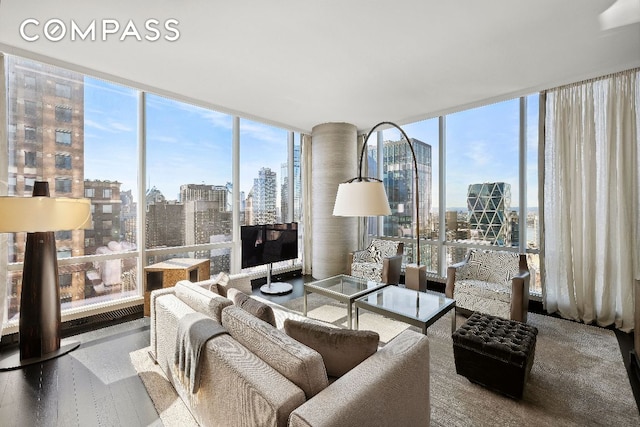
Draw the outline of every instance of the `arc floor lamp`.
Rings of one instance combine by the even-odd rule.
[[[54,231],[86,229],[91,227],[91,207],[89,199],[55,198],[49,197],[48,182],[38,181],[34,183],[33,197],[0,197],[0,232],[27,232],[23,269],[19,326],[19,354],[11,354],[0,362],[0,370],[9,370],[48,360],[78,348],[79,343],[69,343],[61,347],[61,322],[57,254]]]
[[[419,226],[420,218],[419,202],[418,171],[417,160],[413,146],[410,139],[402,129],[394,123],[385,121],[377,124],[369,131],[364,140],[359,161],[358,176],[339,185],[336,197],[333,214],[335,216],[383,216],[391,214],[388,198],[382,181],[376,178],[362,176],[362,172],[364,157],[370,135],[380,127],[385,126],[390,126],[399,130],[402,136],[409,146],[412,155],[414,178],[414,199],[416,219],[416,264],[407,264],[405,271],[405,283],[408,288],[419,290],[426,290],[426,267],[420,264],[420,230]]]

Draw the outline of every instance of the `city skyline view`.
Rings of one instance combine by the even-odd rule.
[[[231,180],[231,166],[232,116],[151,94],[147,94],[147,159],[145,183],[147,190],[155,187],[169,200],[178,200],[180,184],[224,185]],[[465,207],[469,184],[485,182],[508,182],[512,184],[513,209],[519,206],[518,165],[518,99],[447,115],[447,164],[447,210]],[[125,191],[131,189],[137,198],[137,92],[132,89],[85,76],[85,142],[87,179],[118,180]],[[280,165],[286,161],[287,130],[240,118],[240,190],[247,195],[261,168],[267,167],[276,173],[280,182]],[[537,207],[537,96],[529,96],[527,100],[527,208]],[[409,137],[418,139],[432,146],[432,213],[439,207],[438,183],[438,118],[402,125]],[[401,134],[395,129],[383,130],[383,140],[398,140]],[[114,164],[131,164],[131,168],[112,169]],[[375,144],[375,136],[370,136],[368,144]],[[295,133],[295,143],[299,144],[299,134]]]
[[[102,260],[103,254],[155,249],[159,252],[146,255],[146,265],[174,257],[210,258],[211,272],[230,271],[236,254],[233,250],[233,228],[238,225],[233,215],[236,205],[231,200],[234,117],[228,115],[66,70],[16,57],[10,57],[8,82],[11,116],[9,143],[9,191],[11,195],[30,195],[35,180],[49,180],[53,196],[88,197],[92,205],[92,228],[81,232],[56,232],[58,259],[89,256],[76,264],[67,263],[61,271],[61,301],[65,304],[127,295],[139,286],[135,258]],[[441,272],[441,260],[433,243],[438,241],[537,249],[537,175],[536,126],[530,126],[526,163],[527,219],[518,212],[520,181],[523,174],[519,157],[520,103],[518,99],[446,115],[444,164],[447,169],[443,183],[439,173],[439,118],[403,125],[419,156],[421,217],[420,236],[428,242],[421,251],[429,272]],[[287,130],[239,118],[239,155],[240,225],[260,224],[301,220],[302,206],[300,134],[294,133],[294,158],[289,159]],[[383,130],[383,162],[377,166],[377,138],[369,138],[372,174],[382,170],[393,214],[382,219],[383,228],[369,228],[372,236],[413,238],[414,231],[411,154],[395,130]],[[469,208],[470,189],[482,183],[504,183],[510,190],[508,196],[498,199],[500,207]],[[17,313],[21,275],[12,272],[9,288],[11,313]],[[9,247],[9,262],[21,262],[24,252],[24,236],[16,235]],[[144,241],[139,240],[140,191],[145,191]],[[531,94],[527,114],[530,123],[537,123],[537,96]],[[446,248],[447,263],[458,261],[465,251],[463,247]],[[439,216],[440,190],[446,191],[446,211],[457,215]],[[414,262],[414,243],[405,242],[405,262]],[[291,190],[284,176],[294,173],[293,207],[287,202]],[[526,236],[520,234],[521,223],[526,220]],[[447,235],[440,235],[443,224]],[[137,121],[144,116],[145,126]]]
[[[232,116],[154,95],[148,94],[146,98],[147,112],[147,175],[145,181],[148,190],[155,187],[169,200],[178,200],[180,185],[187,184],[225,185],[231,181],[231,170]],[[136,198],[137,178],[137,140],[138,136],[137,109],[137,94],[134,90],[97,79],[85,77],[85,147],[87,179],[114,180],[121,182],[123,191],[131,189]],[[245,119],[240,119],[241,157],[240,190],[248,194],[261,168],[266,167],[277,173],[280,181],[280,167],[286,160],[287,131]],[[133,168],[113,170],[113,164],[132,164]]]

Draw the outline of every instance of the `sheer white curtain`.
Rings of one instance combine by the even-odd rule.
[[[636,69],[573,85],[547,91],[544,148],[544,290],[543,297],[547,312],[558,312],[564,317],[604,326],[612,324],[625,331],[633,329],[634,313],[634,280],[640,279],[639,193],[640,189],[639,160],[640,136],[637,129],[640,119],[640,71]]]
[[[311,231],[312,223],[312,212],[311,207],[312,189],[312,174],[311,167],[312,161],[311,157],[312,153],[311,146],[312,140],[311,135],[301,134],[301,153],[302,201],[302,234],[303,238],[302,245],[302,274],[312,274],[312,235]]]
[[[4,55],[0,52],[0,152],[4,153],[0,157],[0,195],[8,195],[8,156],[5,154],[8,153],[7,146],[8,142],[7,127],[8,122],[6,98],[5,59]],[[0,233],[0,336],[5,321],[6,289],[8,277],[7,267],[8,259],[8,241],[6,233]]]

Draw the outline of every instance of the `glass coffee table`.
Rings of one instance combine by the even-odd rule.
[[[452,333],[456,330],[455,307],[455,299],[446,298],[443,294],[429,291],[424,292],[393,286],[388,286],[358,298],[354,303],[355,307],[355,326],[358,330],[359,310],[363,309],[372,312],[419,327],[426,336],[427,328],[448,312],[453,309],[451,327]]]
[[[354,300],[375,291],[388,286],[387,284],[347,275],[340,275],[304,284],[304,296],[303,315],[307,316],[307,295],[310,293],[317,293],[339,301],[347,303],[347,316],[348,328],[352,330],[352,309]]]

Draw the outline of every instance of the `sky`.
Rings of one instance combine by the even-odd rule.
[[[145,182],[148,188],[157,187],[168,200],[177,200],[180,184],[195,184],[224,185],[232,180],[232,116],[205,109],[147,93],[146,100],[147,158]],[[137,105],[137,91],[91,78],[85,78],[85,179],[117,180],[122,183],[121,189],[136,192],[138,163],[137,142],[138,134]],[[248,120],[240,119],[241,158],[240,189],[248,194],[261,167],[268,167],[277,173],[278,183],[281,178],[281,164],[287,161],[287,131]]]
[[[146,96],[147,110],[147,160],[145,181],[148,188],[157,187],[168,200],[177,200],[180,184],[195,184],[224,185],[232,180],[232,116],[149,94]],[[505,181],[511,184],[512,207],[519,206],[518,164],[519,99],[508,101],[451,114],[446,117],[446,176],[447,184],[446,207],[466,208],[467,186],[475,183]],[[121,190],[132,190],[136,197],[138,161],[137,145],[138,131],[137,114],[138,91],[87,77],[85,81],[85,179],[117,180],[122,183]],[[288,131],[241,118],[240,123],[240,187],[247,195],[260,168],[268,167],[277,173],[278,184],[281,179],[281,164],[286,161]],[[537,162],[538,96],[533,94],[527,98],[527,203],[529,207],[537,207]],[[401,126],[409,137],[418,139],[432,145],[432,207],[437,208],[439,204],[438,189],[438,118]],[[398,140],[399,132],[393,128],[383,132],[384,140]],[[368,142],[376,143],[373,135]]]
[[[466,208],[467,191],[470,184],[489,182],[506,182],[511,184],[512,207],[519,207],[519,178],[518,174],[519,162],[519,99],[512,100],[447,115],[445,126],[446,150],[445,154],[446,188],[446,208],[456,207]],[[527,96],[527,207],[538,207],[538,165],[538,95]],[[436,209],[439,205],[439,119],[435,118],[402,126],[408,137],[423,141],[432,146],[432,206]],[[400,132],[394,128],[383,131],[384,140],[399,140]],[[375,139],[372,135],[368,144],[375,143]]]

